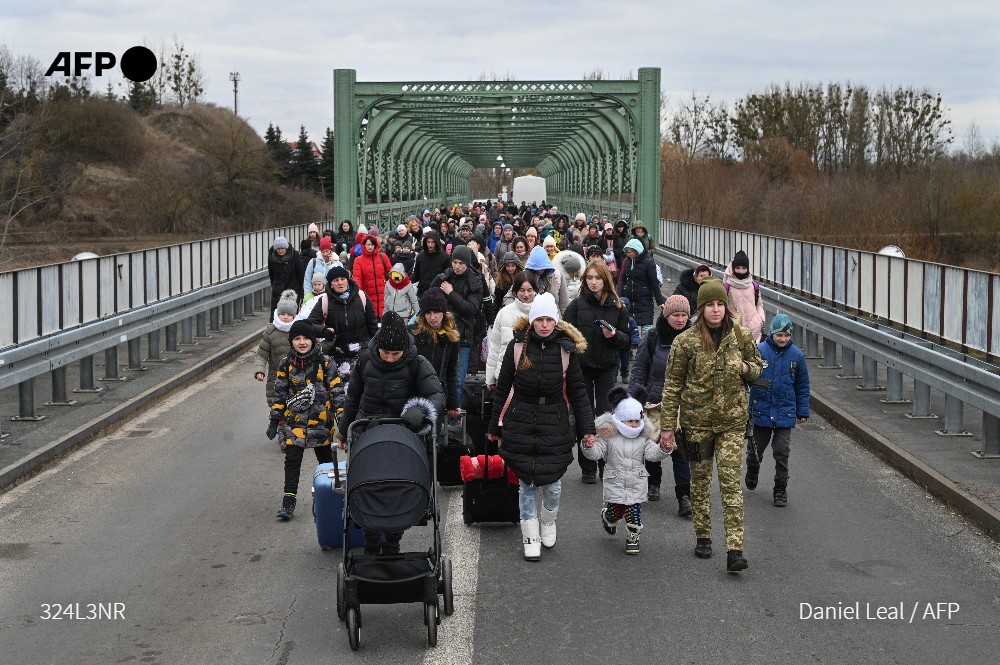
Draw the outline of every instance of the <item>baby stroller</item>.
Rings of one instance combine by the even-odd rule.
[[[356,651],[360,645],[361,604],[422,603],[429,646],[437,646],[438,594],[442,595],[444,615],[451,615],[454,609],[451,561],[442,556],[436,488],[436,435],[433,428],[423,439],[404,426],[399,418],[356,420],[348,429],[349,467],[345,495],[345,515],[363,528],[383,532],[398,532],[430,521],[433,525],[433,541],[429,550],[388,554],[367,554],[351,550],[348,544],[347,519],[345,519],[343,558],[337,573],[337,613],[341,620],[346,620],[350,647]]]

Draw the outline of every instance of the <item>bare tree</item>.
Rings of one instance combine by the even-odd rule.
[[[169,87],[173,94],[173,101],[182,107],[199,100],[204,93],[205,78],[196,56],[189,54],[182,43],[175,36],[172,50],[168,60],[164,64],[166,80]]]

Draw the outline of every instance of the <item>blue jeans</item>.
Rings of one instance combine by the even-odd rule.
[[[462,404],[463,388],[464,381],[467,376],[471,351],[471,347],[465,346],[460,346],[456,368],[457,380],[457,397],[460,408]]]
[[[537,500],[537,494],[541,491],[542,499],[542,504],[546,510],[553,511],[558,510],[561,491],[561,479],[543,486],[528,485],[523,481],[519,481],[519,497],[520,519],[522,521],[537,519],[538,515]]]

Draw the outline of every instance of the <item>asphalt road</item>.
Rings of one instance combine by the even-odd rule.
[[[252,379],[248,355],[191,389],[169,399],[110,437],[97,441],[0,498],[0,660],[4,663],[421,663],[545,663],[549,665],[600,663],[994,663],[1000,646],[1000,548],[936,500],[818,419],[794,434],[788,509],[770,504],[771,459],[765,461],[760,488],[746,494],[748,572],[726,575],[721,520],[716,498],[716,556],[707,561],[694,558],[691,522],[677,517],[669,486],[662,502],[645,505],[641,555],[624,555],[624,534],[608,537],[599,526],[600,487],[581,484],[576,466],[565,475],[558,545],[535,564],[523,562],[517,526],[463,526],[459,491],[442,491],[445,549],[455,564],[456,613],[441,624],[439,647],[428,649],[420,605],[365,606],[361,650],[353,654],[335,611],[335,570],[341,554],[318,549],[306,497],[291,523],[278,523],[273,516],[280,502],[283,456],[262,434],[266,424],[262,386]],[[858,618],[802,618],[805,605],[859,609]],[[59,604],[83,616],[109,609],[115,618],[52,618]],[[407,532],[403,545],[426,547],[430,528],[414,528]],[[299,494],[307,497],[313,458],[306,457]]]

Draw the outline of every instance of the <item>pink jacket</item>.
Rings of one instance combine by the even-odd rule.
[[[755,298],[755,288],[739,288],[733,285],[732,267],[730,263],[725,269],[725,281],[728,285],[729,300],[728,306],[734,315],[740,316],[739,322],[751,331],[755,342],[759,343],[762,338],[762,329],[765,317],[762,298]]]

